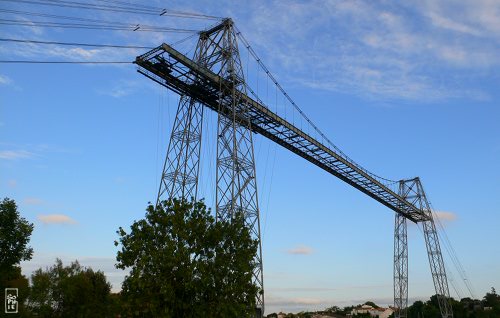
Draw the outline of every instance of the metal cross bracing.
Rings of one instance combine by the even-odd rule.
[[[335,147],[331,147],[314,138],[270,109],[257,97],[253,98],[248,95],[239,57],[238,47],[230,19],[226,19],[219,25],[207,31],[201,32],[199,45],[203,37],[211,50],[206,58],[215,62],[211,65],[201,63],[182,54],[169,45],[164,44],[136,58],[138,72],[183,96],[188,96],[192,102],[187,105],[202,105],[218,113],[217,172],[217,217],[227,218],[236,211],[243,211],[248,216],[247,223],[260,243],[260,229],[255,176],[255,165],[251,132],[259,134],[286,148],[366,194],[396,212],[394,258],[395,306],[400,309],[397,317],[405,317],[408,292],[406,219],[424,224],[424,232],[433,278],[443,317],[452,317],[451,308],[448,303],[449,293],[440,247],[431,211],[418,178],[400,181],[398,194],[381,182],[378,178],[349,159]],[[259,279],[262,287],[262,266],[261,249],[255,261],[260,272],[255,277]]]
[[[407,233],[407,225],[406,218],[400,214],[395,213],[394,252],[394,281],[393,285],[394,289],[394,317],[401,318],[407,318],[408,296],[408,256]],[[404,181],[399,181],[399,195],[408,200]]]
[[[241,118],[246,118],[246,108],[241,106],[238,96],[245,93],[245,82],[232,21],[228,19],[211,29],[200,33],[194,60],[197,64],[228,80],[234,84],[226,91],[230,98],[221,94],[217,103],[233,110],[233,117],[218,114],[217,165],[216,214],[217,220],[230,221],[236,213],[242,213],[253,238],[259,242],[258,252],[254,257],[253,280],[259,289],[256,299],[256,317],[262,317],[264,310],[264,297],[260,224],[252,133],[249,128],[250,122]],[[164,199],[177,197],[186,198],[196,198],[199,168],[202,131],[203,105],[189,93],[182,93],[171,135],[157,199],[157,204]],[[189,85],[204,85],[201,78],[190,78]],[[155,61],[163,63],[162,57],[156,54]],[[168,68],[163,68],[159,65],[159,72],[169,72]],[[154,50],[148,53],[153,55],[161,51]]]
[[[449,290],[444,263],[441,251],[437,232],[429,203],[427,199],[419,178],[399,181],[399,194],[418,208],[427,216],[426,220],[422,222],[424,230],[424,234],[429,262],[436,293],[442,317],[446,318],[453,317],[452,309],[449,300]],[[408,294],[408,259],[407,226],[406,219],[400,215],[396,214],[395,221],[394,246],[394,317],[399,318],[407,318]]]
[[[337,152],[309,135],[272,111],[269,108],[248,96],[244,91],[235,90],[233,94],[231,81],[196,63],[167,44],[163,44],[157,48],[136,58],[135,62],[139,67],[139,72],[157,82],[182,95],[190,96],[199,102],[222,115],[230,118],[234,116],[237,120],[250,123],[248,129],[262,135],[288,149],[337,177],[414,222],[424,221],[428,218],[419,209],[383,184],[365,170],[353,163]],[[234,104],[235,112],[232,110],[233,102],[238,102]],[[244,115],[240,109],[245,109]]]
[[[427,216],[426,220],[422,222],[428,257],[434,285],[442,317],[445,318],[453,317],[453,314],[450,302],[449,288],[443,259],[438,236],[430,205],[419,178],[412,179],[400,181],[399,188],[400,194],[417,207]],[[406,222],[400,224],[400,227],[396,226],[395,235],[404,233],[404,239],[401,236],[398,251],[401,257],[394,260],[395,265],[395,277],[394,283],[395,295],[395,304],[400,304],[399,310],[400,314],[396,314],[395,317],[406,317],[408,282],[408,249],[406,241]],[[399,294],[395,293],[397,289],[401,292]],[[396,273],[396,267],[400,270]],[[396,242],[395,244],[395,254],[396,252]],[[397,308],[396,313],[399,313]]]

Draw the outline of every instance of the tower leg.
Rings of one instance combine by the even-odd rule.
[[[167,154],[163,168],[156,204],[158,205],[161,200],[166,200],[173,198],[196,199],[199,175],[199,170],[203,121],[203,111],[204,107],[193,98],[188,96],[182,95],[180,99],[167,151]],[[206,67],[211,68],[220,62],[220,57],[213,53],[215,49],[211,44],[211,39],[204,35],[200,35],[195,52],[194,59],[197,63]]]
[[[453,317],[452,307],[449,301],[449,290],[445,268],[435,224],[431,213],[429,213],[429,220],[424,222],[423,223],[424,234],[426,243],[429,261],[434,284],[441,313],[443,318]]]
[[[256,297],[256,316],[260,318],[264,313],[264,296],[262,250],[261,244],[260,221],[258,201],[255,163],[252,133],[250,129],[250,122],[247,115],[247,107],[239,101],[241,93],[246,94],[246,87],[237,44],[236,35],[233,28],[232,21],[227,20],[222,28],[217,29],[216,33],[209,35],[220,48],[221,64],[219,75],[229,80],[232,85],[220,88],[229,91],[231,98],[220,98],[219,105],[231,108],[230,116],[225,116],[219,113],[218,120],[218,126],[216,176],[217,183],[216,194],[216,212],[218,220],[231,220],[236,213],[243,213],[246,225],[249,229],[253,239],[258,240],[258,251],[254,257],[253,280],[259,291]]]
[[[407,318],[408,294],[408,256],[407,233],[407,225],[405,217],[396,213],[395,218],[394,249],[394,305],[395,309],[394,316],[396,318]]]
[[[167,152],[167,156],[164,165],[156,204],[158,205],[160,201],[172,198],[183,198],[187,199],[196,198],[197,192],[202,130],[203,106],[187,96],[181,96],[176,115]]]
[[[426,220],[422,222],[427,251],[433,280],[442,318],[453,318],[453,312],[450,302],[449,289],[442,253],[440,247],[439,240],[435,225],[433,218],[432,211],[419,178],[408,180],[404,180],[400,181],[400,195],[404,196],[408,201],[421,210],[424,215]]]

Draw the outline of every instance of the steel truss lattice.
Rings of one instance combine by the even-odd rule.
[[[394,318],[407,318],[408,296],[408,255],[407,232],[407,222],[405,216],[395,213],[395,220],[394,245],[394,311]],[[400,181],[398,194],[405,199],[407,199],[404,181]]]
[[[408,286],[408,257],[406,227],[407,220],[417,223],[423,223],[425,239],[434,283],[443,318],[452,317],[447,280],[437,234],[430,207],[419,179],[401,180],[398,194],[367,171],[331,147],[314,138],[247,94],[240,58],[232,21],[227,19],[220,24],[209,30],[200,33],[198,49],[209,63],[204,65],[182,54],[169,45],[164,44],[136,58],[138,72],[181,95],[189,96],[190,102],[181,104],[186,110],[200,104],[218,113],[216,214],[219,219],[229,219],[237,212],[243,212],[255,238],[259,239],[259,251],[255,258],[254,280],[261,288],[257,304],[263,312],[264,306],[259,214],[255,173],[252,133],[260,134],[298,155],[357,189],[396,212],[394,252],[394,297],[399,317],[406,317]],[[196,138],[202,129],[185,128],[201,121],[202,112],[187,111],[178,113],[178,118],[187,118],[185,123],[174,129],[192,137],[185,137],[184,146],[179,146],[178,154],[172,161],[182,168],[168,168],[164,171],[162,180],[173,171],[177,171],[175,183],[166,178],[163,187],[174,189],[168,194],[196,194],[197,177],[199,161],[199,142]],[[191,162],[184,166],[178,162],[186,163],[187,157]],[[192,189],[186,190],[189,185]]]
[[[223,107],[231,109],[233,116],[229,117],[218,113],[216,177],[217,182],[216,195],[216,216],[218,220],[231,220],[235,213],[243,213],[246,223],[253,237],[259,244],[258,251],[254,258],[253,280],[259,289],[256,299],[256,316],[261,317],[264,312],[264,296],[261,241],[256,175],[252,133],[249,120],[244,120],[248,107],[238,98],[246,88],[236,37],[231,19],[227,19],[221,24],[209,30],[201,32],[194,59],[197,65],[209,69],[214,73],[232,83],[230,88],[221,86],[220,90],[225,90],[225,94],[219,94],[219,110]],[[189,199],[197,197],[197,191],[202,131],[203,105],[188,94],[182,94],[173,126],[157,199],[157,205],[161,200],[177,197]],[[203,85],[199,77],[189,81],[189,85]],[[157,54],[153,59],[161,64],[163,57]]]
[[[197,197],[198,180],[203,122],[203,105],[188,95],[181,95],[171,134],[160,182],[156,205],[157,205],[163,200],[167,200],[171,198],[182,198],[189,199]],[[207,50],[206,38],[200,38],[196,48],[194,60],[201,65],[209,68],[215,63]]]
[[[442,318],[448,318],[453,317],[453,314],[450,302],[449,290],[445,267],[431,208],[419,178],[405,180],[401,180],[399,184],[399,194],[417,208],[425,215],[425,219],[421,221],[423,228],[429,262],[436,293]],[[400,215],[396,215],[395,230],[394,255],[394,303],[396,308],[395,317],[406,317],[408,300],[408,252],[407,239],[406,220],[401,220]]]

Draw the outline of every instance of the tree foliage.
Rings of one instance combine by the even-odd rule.
[[[125,302],[130,305],[126,314],[135,316],[178,317],[248,317],[252,315],[258,288],[253,282],[253,258],[257,250],[257,241],[253,240],[241,214],[236,214],[231,222],[220,221],[216,222],[203,202],[190,202],[175,199],[170,201],[164,201],[156,208],[151,205],[147,207],[145,219],[134,222],[128,234],[120,227],[117,232],[121,238],[114,245],[122,244],[117,256],[117,267],[123,269],[130,268],[130,272],[123,282],[122,291]]]
[[[99,271],[95,271],[90,268],[83,268],[77,261],[73,262],[68,266],[64,266],[61,260],[57,259],[56,264],[44,271],[40,268],[33,273],[31,277],[32,284],[30,296],[28,300],[28,306],[33,313],[39,317],[103,317],[110,316],[110,284],[107,282],[103,272]]]
[[[459,301],[452,298],[450,300],[452,307],[454,318],[493,318],[500,317],[500,297],[494,293],[494,289],[492,287],[492,292],[485,295],[482,301],[477,299],[472,299],[468,297],[463,298]],[[439,304],[437,299],[437,295],[433,295],[427,302],[418,301],[414,302],[408,309],[408,318],[433,317],[439,317],[440,313]]]
[[[29,293],[28,282],[27,278],[21,274],[20,261],[26,261],[31,259],[33,252],[32,248],[28,246],[31,234],[33,230],[33,225],[19,215],[15,201],[5,197],[0,203],[0,290],[3,294],[4,288],[18,288],[18,294],[19,314],[24,317],[25,313],[24,302]],[[0,316],[4,316],[3,305],[0,311]]]
[[[0,205],[0,271],[11,269],[22,261],[29,260],[31,259],[33,253],[33,249],[27,246],[29,242],[31,234],[33,230],[33,224],[30,224],[26,219],[22,218],[17,210],[17,206],[14,200],[4,198]]]

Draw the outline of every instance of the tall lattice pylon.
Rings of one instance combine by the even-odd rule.
[[[260,318],[264,312],[264,296],[262,254],[255,162],[250,118],[246,115],[247,105],[242,106],[241,97],[246,95],[246,86],[232,19],[225,19],[222,23],[208,30],[201,32],[196,51],[194,61],[198,64],[209,69],[230,84],[219,87],[219,109],[230,109],[230,116],[218,115],[216,178],[217,182],[216,195],[216,220],[231,220],[235,213],[243,213],[246,224],[250,230],[253,238],[258,241],[258,251],[254,258],[253,280],[259,289],[256,300],[256,316]],[[196,197],[198,180],[202,130],[203,108],[194,98],[182,95],[180,100],[171,136],[161,180],[157,203],[164,199],[175,197],[189,198]],[[192,86],[204,85],[195,81]]]
[[[421,211],[425,218],[422,222],[428,257],[433,280],[442,318],[453,318],[452,308],[450,302],[449,290],[445,267],[431,208],[419,178],[400,181],[400,195],[410,202]],[[395,308],[398,302],[407,304],[407,281],[399,280],[399,287],[396,286],[396,271],[395,274]],[[406,280],[407,278],[407,261],[403,260],[395,255],[394,259],[395,263],[395,270],[403,268],[406,261]],[[401,244],[407,240],[406,235],[406,225],[404,230],[396,228],[395,233],[396,231],[405,238],[398,238],[401,242],[394,244]],[[400,293],[397,298],[396,291],[401,289],[405,283],[405,294]],[[406,259],[407,257],[407,246],[402,249],[406,249]],[[404,314],[406,314],[406,307],[404,307]],[[397,227],[399,223],[395,222]]]
[[[408,296],[408,255],[407,232],[407,219],[402,215],[396,212],[395,217],[394,248],[394,310],[395,308],[394,317],[397,318],[407,318]],[[398,194],[404,199],[408,200],[409,190],[405,185],[405,181],[400,181]]]
[[[203,105],[196,101],[193,97],[186,95],[181,95],[168,147],[157,198],[157,205],[162,200],[174,198],[196,199],[198,183],[203,120]],[[215,52],[215,48],[212,46],[206,33],[202,33],[199,38],[193,60],[201,66],[211,69],[220,63],[220,57]],[[162,62],[162,56],[155,56],[154,59],[160,59],[156,62]]]
[[[220,70],[217,74],[226,80],[229,85],[221,86],[219,90],[224,90],[226,94],[220,94],[219,101],[219,109],[229,109],[229,117],[219,113],[218,118],[217,145],[216,180],[217,185],[216,192],[216,212],[218,220],[231,220],[236,213],[243,213],[246,224],[250,230],[253,238],[257,240],[259,244],[257,253],[254,258],[253,280],[259,289],[256,300],[256,317],[262,317],[264,310],[264,296],[262,255],[260,225],[254,152],[250,118],[247,113],[248,105],[242,102],[242,96],[246,95],[246,87],[236,36],[231,19],[226,19],[222,24],[209,31],[210,44],[219,51],[218,55],[221,57]]]

